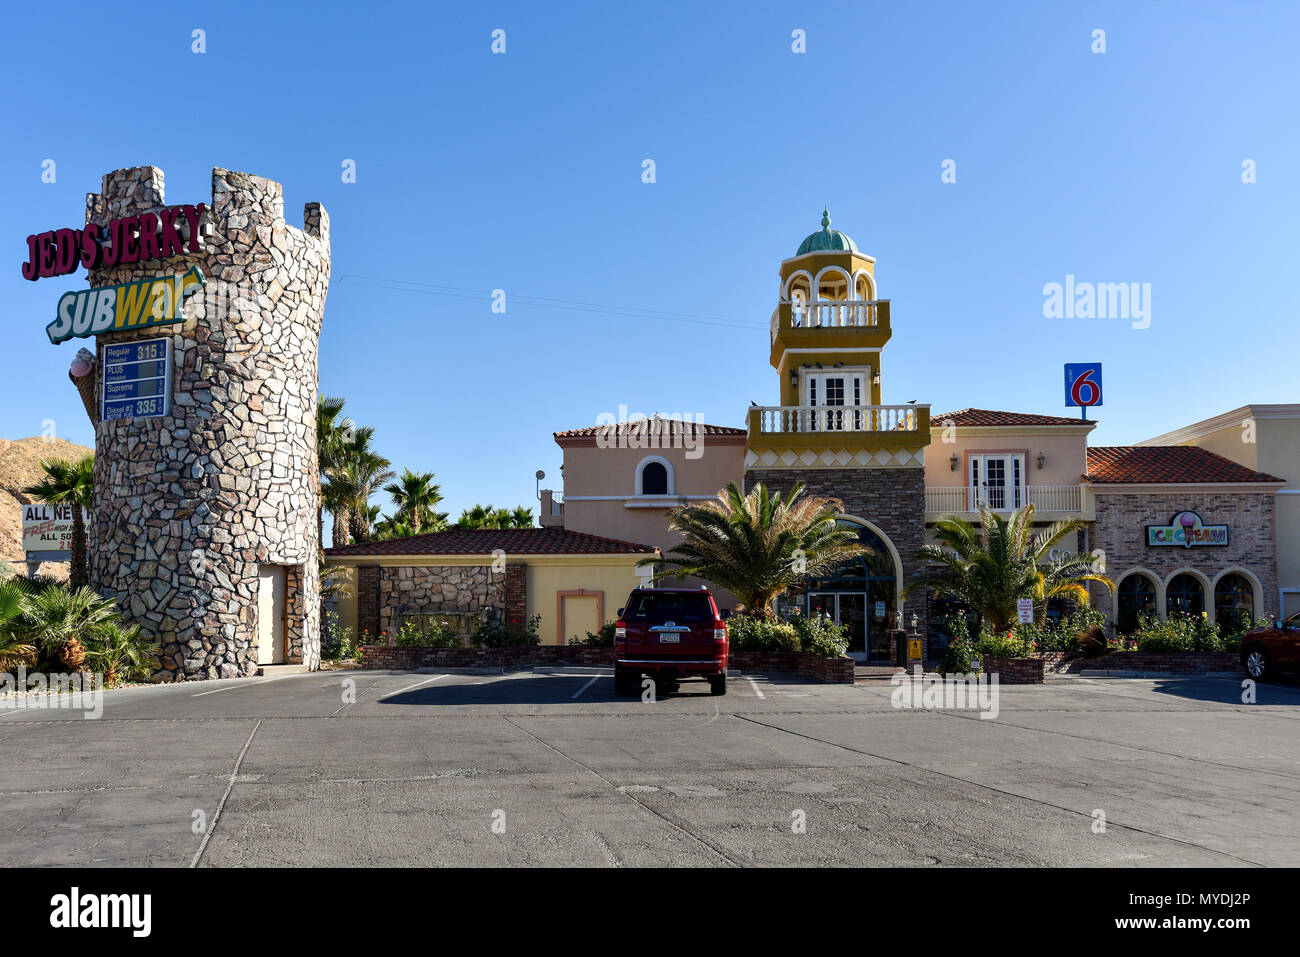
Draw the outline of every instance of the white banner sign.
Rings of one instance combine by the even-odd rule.
[[[22,506],[22,534],[24,551],[30,553],[70,552],[73,526],[72,505],[49,505],[33,504]]]
[[[1030,599],[1018,599],[1016,603],[1017,607],[1017,615],[1019,623],[1032,623],[1034,619],[1034,614],[1033,601]]]

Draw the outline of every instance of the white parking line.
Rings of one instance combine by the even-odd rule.
[[[391,697],[402,694],[449,676],[446,674],[440,674],[397,691],[383,697],[379,700],[384,700]]]
[[[252,686],[282,680],[289,677],[296,677],[299,675],[279,675],[281,676],[261,679],[232,679],[239,683],[224,687],[215,689],[194,694],[192,697],[203,696]]]
[[[588,688],[603,676],[593,676],[577,691],[571,696],[571,700],[579,697]]]
[[[763,699],[765,698],[764,693],[760,690],[756,681],[753,677],[746,676],[746,679],[751,685],[758,698]]]

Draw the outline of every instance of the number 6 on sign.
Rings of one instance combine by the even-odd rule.
[[[1100,362],[1094,363],[1068,363],[1064,365],[1065,377],[1065,406],[1070,407],[1080,407],[1082,411],[1082,418],[1087,419],[1087,408],[1091,406],[1100,406],[1102,402],[1102,366]]]

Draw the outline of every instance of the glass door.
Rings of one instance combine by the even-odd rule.
[[[813,407],[810,425],[812,430],[823,431],[860,431],[864,429],[863,411],[858,408],[863,404],[865,379],[862,373],[850,372],[833,374],[813,373],[806,376],[806,405]]]
[[[984,505],[996,511],[1018,509],[1023,503],[1023,455],[991,454],[987,455],[973,455],[970,459],[970,479],[972,508]]]
[[[867,609],[867,596],[861,592],[812,592],[808,600],[808,616],[813,617],[824,615],[846,628],[849,643],[847,653],[856,657],[866,657],[868,653],[867,640],[868,628]],[[886,633],[886,647],[889,640]]]

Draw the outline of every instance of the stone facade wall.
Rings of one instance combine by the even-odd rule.
[[[925,526],[925,492],[923,468],[810,469],[752,469],[746,472],[745,485],[747,490],[760,481],[770,488],[785,490],[798,481],[804,481],[809,495],[835,497],[843,502],[845,514],[856,516],[869,521],[882,531],[896,549],[903,568],[904,585],[917,566],[912,557],[924,542]],[[918,629],[923,635],[929,631],[925,593],[919,590],[905,601],[902,625],[911,630],[911,617],[914,612],[918,617]]]
[[[1090,545],[1105,550],[1106,574],[1117,583],[1131,570],[1143,567],[1165,580],[1176,571],[1189,567],[1202,573],[1211,583],[1219,573],[1229,569],[1245,569],[1257,577],[1262,588],[1263,607],[1256,606],[1255,616],[1276,615],[1278,598],[1274,497],[1273,492],[1181,492],[1173,490],[1167,493],[1101,493],[1096,495],[1096,520],[1090,533]],[[1206,525],[1228,525],[1229,541],[1228,546],[1150,547],[1146,545],[1146,525],[1168,525],[1172,516],[1186,509],[1197,513]],[[1092,586],[1093,604],[1110,614],[1114,602],[1110,593],[1098,586]],[[1213,616],[1213,592],[1206,587],[1206,611]]]
[[[380,568],[378,581],[379,631],[395,636],[403,613],[416,614],[431,612],[468,612],[479,613],[492,608],[499,615],[503,615],[506,607],[506,573],[492,571],[491,566],[400,566]]]
[[[318,345],[330,270],[329,217],[319,203],[306,205],[303,231],[285,224],[281,184],[240,173],[214,168],[207,232],[200,252],[158,261],[95,269],[88,275],[92,288],[178,273],[197,265],[206,283],[186,304],[183,322],[99,335],[99,345],[139,339],[170,338],[174,378],[171,413],[163,418],[101,421],[96,427],[96,515],[90,529],[91,583],[103,594],[117,598],[125,613],[163,646],[158,680],[253,675],[257,667],[259,566],[286,566],[286,660],[319,666],[318,471],[315,432]],[[155,211],[164,205],[163,173],[155,167],[118,170],[104,177],[102,193],[87,195],[87,223]],[[201,203],[205,197],[182,197],[179,202]]]

